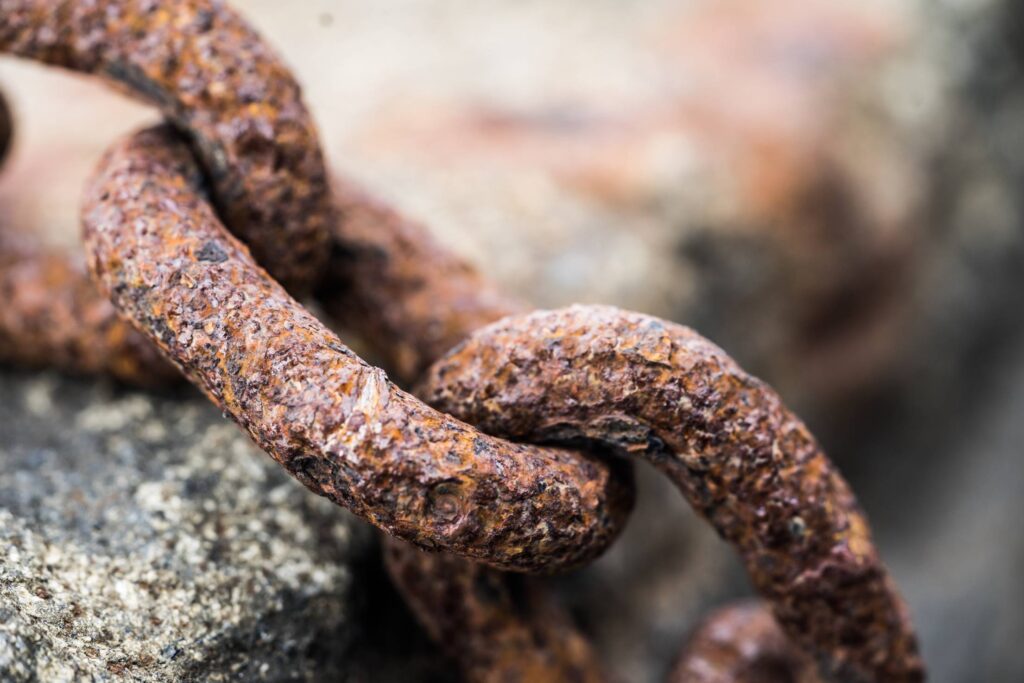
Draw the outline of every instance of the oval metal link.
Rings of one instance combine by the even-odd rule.
[[[87,191],[83,212],[89,269],[121,313],[133,321],[210,398],[247,430],[255,442],[313,491],[326,496],[395,536],[424,547],[460,553],[498,567],[522,571],[550,571],[577,565],[594,557],[613,539],[631,505],[630,480],[603,461],[552,448],[538,448],[502,441],[430,408],[392,384],[383,372],[364,363],[255,264],[245,247],[222,227],[201,192],[202,177],[186,146],[166,128],[145,131],[116,146],[105,158]]]
[[[774,619],[767,605],[757,602],[739,602],[716,610],[703,619],[689,639],[667,678],[668,683],[822,683],[813,662],[793,645]]]
[[[276,54],[241,17],[221,2],[205,0],[158,2],[151,0],[107,0],[103,2],[80,2],[73,0],[0,0],[0,51],[97,76],[154,105],[189,138],[213,189],[213,198],[226,224],[251,246],[260,263],[290,288],[299,291],[309,287],[320,275],[326,252],[327,229],[333,218],[325,169],[315,127],[302,99],[300,87]]]
[[[649,461],[673,481],[690,504],[736,547],[756,588],[767,598],[785,631],[799,643],[829,661],[829,668],[840,674],[869,680],[914,681],[923,679],[923,667],[907,610],[873,545],[868,525],[850,490],[801,421],[787,410],[772,389],[742,371],[724,352],[688,328],[648,316],[603,306],[579,306],[508,318],[480,330],[430,369],[420,393],[428,402],[491,433],[529,442],[598,446]]]
[[[182,380],[179,374],[149,342],[117,315],[109,299],[100,295],[87,275],[81,256],[42,247],[28,235],[8,233],[5,218],[0,207],[0,315],[0,361],[30,367],[53,367],[73,373],[108,374],[122,381],[142,386],[156,386]],[[0,165],[13,137],[12,117],[4,96],[0,92]]]
[[[0,0],[0,50],[104,77],[155,104],[188,136],[203,171],[184,144],[167,128],[141,132],[109,153],[89,191],[85,214],[91,268],[119,309],[300,481],[391,533],[425,548],[459,553],[509,570],[550,571],[586,562],[612,541],[630,507],[629,469],[570,452],[504,442],[425,406],[354,355],[255,264],[247,249],[222,229],[209,200],[273,273],[297,290],[315,283],[336,312],[347,313],[381,340],[401,376],[414,379],[437,355],[480,325],[519,309],[471,269],[425,239],[423,230],[354,192],[340,193],[349,221],[337,223],[312,122],[288,71],[243,20],[219,3],[199,0],[175,3],[129,0],[95,3]],[[880,560],[851,493],[805,428],[768,388],[742,372],[724,353],[685,327],[604,307],[588,307],[508,318],[475,334],[432,368],[421,391],[430,403],[495,433],[526,441],[594,446],[648,459],[674,480],[694,507],[739,549],[751,576],[790,637],[823,658],[834,672],[870,680],[921,680],[923,669],[905,607]],[[487,632],[464,664],[475,677],[515,670],[597,677],[584,644],[545,610],[509,616],[511,601],[491,573],[457,558],[418,558],[392,543],[388,564],[403,586],[423,589],[411,600],[421,613],[459,583],[467,603],[432,622],[438,635],[455,640],[461,628]],[[0,318],[0,358],[7,339],[32,339],[33,320],[59,319],[61,330],[100,330],[93,356],[70,331],[52,360],[131,378],[144,371],[130,362],[156,356],[94,299],[70,261],[22,251],[20,261],[0,259],[0,292],[31,297],[49,287],[68,293],[50,313]],[[315,280],[332,225],[331,259],[348,267],[323,281]],[[0,159],[9,137],[9,118],[0,99]],[[491,596],[475,594],[483,583],[496,586]],[[425,252],[438,266],[426,277]]]
[[[584,317],[582,308],[549,325],[559,332],[545,334],[544,314],[498,322],[490,330],[516,325],[515,335],[485,343],[492,331],[473,332],[473,325],[500,314],[489,288],[478,285],[481,276],[463,263],[446,268],[460,274],[437,287],[424,274],[437,247],[421,227],[351,189],[341,195],[356,197],[356,225],[338,224],[335,241],[353,240],[378,268],[367,267],[338,299],[370,300],[351,321],[356,329],[369,331],[386,356],[412,358],[410,375],[437,355],[437,344],[416,333],[434,326],[451,342],[471,338],[437,365],[419,392],[428,403],[457,414],[487,431],[529,441],[595,444],[655,461],[689,492],[691,501],[714,479],[698,458],[685,466],[672,465],[665,444],[650,450],[659,433],[677,434],[676,444],[704,448],[704,455],[727,445],[757,493],[749,496],[741,479],[729,479],[711,505],[698,505],[739,546],[763,591],[776,599],[798,641],[831,662],[831,667],[874,680],[919,680],[922,670],[915,637],[903,604],[875,552],[864,520],[849,490],[805,428],[769,388],[742,372],[722,351],[686,328],[645,316],[599,307]],[[546,631],[532,615],[510,610],[499,616],[493,605],[512,601],[506,588],[492,573],[457,558],[438,560],[392,542],[385,555],[389,570],[417,615],[448,649],[458,649],[458,657],[474,681],[501,676],[499,661],[549,662],[548,677],[573,664],[558,661],[559,649],[539,638],[532,648],[504,635]],[[734,411],[731,425],[682,420],[680,400],[695,398],[679,389],[703,380],[706,387],[689,386],[693,394],[707,393],[707,405],[720,400],[723,414]],[[399,290],[414,282],[421,298],[432,292],[440,302],[460,301],[475,317],[458,317],[456,306],[409,306],[400,296],[385,300],[378,293]],[[557,362],[557,339],[571,343],[599,340],[604,354],[587,355],[569,368]],[[820,544],[790,556],[786,540],[798,532],[801,540],[816,539]],[[459,608],[435,609],[437,595],[463,596]],[[690,364],[674,364],[664,355],[682,343]],[[491,586],[491,600],[486,602],[466,588],[480,583]],[[589,420],[585,427],[561,422],[568,409]],[[847,647],[841,640],[859,632],[867,642]],[[560,632],[565,643],[578,638],[568,626]],[[826,603],[835,590],[843,603],[829,608]],[[782,439],[765,440],[773,425]],[[800,577],[789,587],[778,575]],[[715,380],[733,389],[731,396],[718,389]],[[523,394],[537,400],[533,404],[516,403]],[[507,656],[491,659],[485,654],[489,648]],[[643,420],[660,415],[656,430]],[[801,509],[787,514],[779,501]],[[756,448],[769,444],[767,460]],[[766,519],[757,520],[762,502]],[[532,371],[548,363],[547,373]],[[778,573],[759,567],[777,565]],[[496,666],[488,672],[480,661]],[[665,399],[674,390],[676,403]],[[474,304],[474,291],[484,292]]]

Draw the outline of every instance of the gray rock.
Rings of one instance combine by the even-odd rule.
[[[355,670],[348,656],[353,637],[352,562],[370,548],[368,529],[328,502],[309,493],[194,392],[186,389],[177,397],[158,397],[60,377],[0,371],[0,681],[138,680],[339,680]]]

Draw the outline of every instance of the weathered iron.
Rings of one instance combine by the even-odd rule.
[[[453,551],[498,567],[523,571],[551,571],[578,565],[597,555],[615,536],[631,505],[629,480],[602,459],[579,456],[560,449],[532,447],[499,440],[432,409],[394,385],[382,371],[363,362],[256,265],[246,248],[223,228],[202,192],[202,177],[186,146],[166,128],[145,131],[114,147],[87,188],[83,212],[89,269],[119,311],[145,333],[206,395],[246,429],[254,441],[310,489],[337,502],[391,534],[425,548]]]
[[[28,367],[53,367],[76,374],[108,374],[124,382],[140,386],[153,387],[181,381],[181,376],[148,341],[125,321],[119,318],[108,298],[101,296],[87,275],[80,256],[24,245],[17,245],[0,231],[0,324],[0,361]]]
[[[435,367],[421,391],[422,398],[489,431],[522,440],[592,446],[645,457],[668,473],[696,507],[739,547],[757,586],[776,602],[790,630],[837,671],[868,678],[894,676],[915,681],[922,669],[906,611],[872,546],[865,521],[847,487],[801,423],[785,409],[773,391],[740,370],[723,352],[687,329],[652,318],[603,308],[579,308],[552,322],[539,313],[500,340],[482,332]],[[352,233],[340,222],[335,236],[384,246],[364,249],[378,263],[405,265],[368,269],[348,287],[398,292],[405,281],[438,293],[438,301],[466,301],[478,320],[499,316],[502,307],[473,302],[473,291],[491,292],[465,263],[451,269],[460,275],[438,288],[419,275],[434,247],[420,227],[349,189],[358,225]],[[373,297],[350,323],[371,334],[386,357],[414,359],[405,365],[407,378],[437,355],[437,343],[421,343],[432,322],[450,343],[470,336],[474,317],[455,317],[456,307],[412,307]],[[452,558],[443,562],[414,557],[417,553],[392,544],[386,559],[404,594],[430,632],[445,634],[440,643],[457,643],[449,611],[437,611],[421,587],[449,585],[449,595],[465,593],[464,587],[480,581],[485,570]],[[508,610],[500,631],[521,632],[539,628],[522,615]],[[848,632],[866,626],[870,633],[865,644],[847,643]],[[580,345],[572,359],[556,356],[561,342]],[[830,607],[824,596],[834,594],[840,602]],[[867,661],[882,660],[878,672]],[[493,578],[485,579],[488,586],[502,586]]]
[[[250,244],[261,264],[288,286],[300,292],[319,277],[332,210],[324,165],[314,125],[302,101],[300,87],[274,51],[235,11],[214,0],[159,2],[152,0],[106,0],[102,2],[77,2],[73,0],[0,0],[0,51],[104,78],[136,97],[153,104],[188,137],[207,175],[219,212],[228,226]]]
[[[795,647],[780,628],[766,605],[758,602],[742,602],[715,610],[698,625],[676,662],[667,679],[667,683],[821,683],[812,659]]]
[[[434,243],[424,229],[340,181],[337,208],[331,202],[315,130],[289,72],[244,21],[218,2],[0,0],[0,50],[104,77],[157,105],[192,147],[167,127],[142,132],[113,148],[90,183],[84,210],[89,268],[116,309],[301,482],[396,536],[422,548],[455,552],[503,569],[538,572],[574,567],[594,557],[614,538],[631,506],[632,484],[628,463],[561,449],[550,444],[643,457],[670,476],[693,506],[736,546],[756,587],[770,602],[775,621],[766,612],[717,614],[712,623],[734,625],[735,665],[761,647],[749,671],[767,671],[771,657],[799,646],[823,662],[825,672],[852,679],[918,681],[924,672],[906,610],[872,544],[866,522],[848,488],[806,429],[770,389],[738,368],[722,351],[686,327],[606,307],[583,307],[525,315],[481,275]],[[465,559],[420,553],[390,541],[387,566],[420,618],[473,679],[600,680],[600,672],[585,642],[545,598]],[[12,304],[0,314],[0,358],[112,374],[131,381],[161,380],[175,375],[88,285],[67,257],[14,248],[0,259],[0,290]],[[260,262],[297,293],[312,285],[330,310],[374,339],[396,376],[411,383],[427,372],[418,392],[430,403],[483,428],[482,432],[417,400],[356,356],[257,266]],[[0,153],[6,145],[10,126],[0,102]],[[217,212],[253,250],[257,259],[219,223]],[[320,260],[328,251],[333,266],[321,277]],[[793,660],[793,675],[811,675]],[[703,652],[700,632],[690,652]]]
[[[529,442],[598,446],[626,456],[643,457],[669,477],[689,502],[738,551],[756,588],[770,601],[776,618],[794,640],[826,661],[826,670],[866,680],[914,681],[923,679],[923,667],[907,610],[872,543],[868,525],[849,488],[802,422],[785,408],[773,390],[741,370],[724,352],[686,327],[611,307],[580,306],[507,318],[478,331],[430,369],[421,393],[429,402],[492,433]]]
[[[909,632],[901,602],[895,597],[868,541],[866,527],[843,483],[833,474],[801,425],[788,415],[768,389],[741,373],[719,350],[684,328],[645,317],[604,308],[578,309],[566,312],[534,316],[506,319],[457,349],[431,371],[424,392],[432,400],[451,409],[458,408],[494,431],[514,433],[520,438],[599,444],[626,453],[641,451],[672,474],[691,498],[699,493],[697,507],[718,520],[725,535],[743,548],[757,547],[760,553],[747,558],[757,571],[774,563],[798,565],[808,557],[821,557],[822,542],[805,543],[805,555],[788,556],[787,537],[802,541],[826,538],[838,541],[814,574],[788,568],[753,578],[770,595],[782,576],[797,580],[794,595],[777,592],[798,615],[809,591],[800,582],[835,575],[843,580],[810,591],[815,600],[826,593],[834,599],[840,586],[854,603],[863,594],[875,599],[860,604],[871,619],[878,604],[895,609],[898,618],[887,626]],[[189,336],[183,347],[211,352],[210,341],[219,337],[209,326],[223,325],[219,339],[246,339],[246,335],[228,333],[231,324],[244,325],[245,311],[231,307],[217,315],[210,302],[250,299],[245,295],[217,289],[218,281],[200,276],[200,270],[221,267],[231,256],[248,259],[245,249],[221,230],[200,195],[200,176],[183,146],[167,130],[144,133],[109,156],[108,171],[91,194],[102,217],[91,220],[105,231],[128,230],[132,253],[145,255],[133,268],[115,259],[113,264],[119,270],[114,300],[145,308],[153,283],[185,290],[186,301],[205,301],[191,329],[181,324],[188,307],[165,306],[159,316],[150,311],[149,320],[165,350]],[[482,672],[502,661],[499,652],[515,653],[503,659],[527,665],[530,653],[538,658],[537,666],[577,666],[578,638],[571,629],[559,629],[560,620],[547,616],[537,622],[537,615],[496,608],[509,603],[508,592],[484,569],[454,558],[439,559],[405,553],[393,546],[390,554],[392,570],[404,582],[421,587],[410,596],[413,606],[428,604],[439,589],[438,576],[450,585],[491,585],[491,602],[477,601],[467,593],[463,614],[486,616],[492,626],[474,632],[488,637],[464,648],[466,670]],[[200,352],[196,354],[208,393],[239,405],[261,393],[239,374],[249,374],[242,357],[229,352],[211,364]],[[776,471],[746,476],[756,495],[736,495],[737,500],[757,500],[775,515],[723,510],[721,482],[744,482],[744,477],[710,473],[714,465],[699,453],[691,453],[694,434],[697,442],[717,449],[718,464],[741,472],[746,464],[770,465]],[[790,498],[777,490],[780,470],[799,480],[807,470],[816,474],[808,491]],[[451,619],[452,611],[434,612],[434,631],[445,633],[447,642],[459,642],[453,635],[474,619]],[[695,354],[697,370],[689,381],[672,376],[672,358],[687,353]],[[253,271],[260,289],[274,292],[289,303],[293,314],[298,306],[250,263],[244,265]],[[615,391],[602,391],[596,382],[573,383],[572,369],[598,373]],[[912,665],[916,656],[912,636],[894,639],[889,632],[871,642],[900,643]],[[799,502],[817,498],[839,501],[823,519],[819,510],[799,508]],[[737,404],[755,410],[754,419],[713,403],[734,398],[726,389],[741,393]],[[830,653],[840,669],[856,669],[856,657],[843,650]],[[336,485],[303,473],[323,471],[309,462],[301,467],[300,478],[323,487]],[[514,371],[519,389],[495,391],[500,376]],[[138,241],[158,250],[167,238],[166,250],[150,264]],[[666,449],[673,445],[684,450],[690,459],[671,464]],[[557,366],[561,387],[546,386],[539,380]],[[230,274],[220,273],[233,286],[247,282],[238,269],[226,268]],[[726,427],[725,435],[738,441],[715,439],[716,414]],[[786,507],[773,501],[797,501],[796,515],[778,516]],[[781,439],[767,437],[759,429],[781,426]],[[168,187],[157,189],[158,183],[138,181],[147,177],[167,179]],[[786,460],[793,445],[806,451],[797,460]],[[311,323],[308,315],[298,311],[303,334]],[[489,340],[487,334],[518,335],[525,338]],[[292,363],[287,352],[269,355],[279,362]],[[524,638],[541,624],[546,637]],[[294,458],[297,452],[286,445],[277,451]],[[681,419],[680,408],[698,411],[688,419]],[[641,411],[639,420],[624,409],[628,404]],[[822,520],[832,536],[819,536],[811,532],[822,529]],[[471,408],[456,404],[456,395],[463,401],[472,396]],[[700,383],[702,361],[704,379],[711,378],[723,384]],[[199,328],[206,341],[197,345],[193,339]],[[722,443],[739,449],[730,459]],[[759,401],[750,399],[749,392],[769,394]],[[668,417],[657,414],[656,406],[668,406]],[[597,414],[599,405],[612,414],[610,419]],[[270,307],[279,313],[287,307],[276,301]],[[396,333],[394,344],[412,343]],[[104,234],[113,244],[124,236]],[[355,380],[348,385],[366,387],[366,380]],[[761,514],[761,524],[743,527]],[[570,420],[566,406],[579,410]],[[542,329],[541,341],[528,339]],[[242,420],[252,434],[254,421]],[[285,412],[290,415],[301,402],[289,406]],[[504,341],[514,341],[518,346],[504,347]],[[265,353],[272,347],[256,342]],[[439,388],[443,380],[455,388]],[[492,641],[496,631],[507,635]],[[770,457],[763,457],[765,446],[771,450]],[[366,203],[370,216],[376,205]],[[434,313],[419,313],[427,321]],[[394,570],[404,562],[405,572]],[[541,647],[546,641],[558,647]],[[639,361],[639,370],[628,365]],[[682,374],[694,374],[693,366]],[[350,361],[350,352],[340,355]],[[548,418],[538,423],[538,414]],[[457,322],[451,329],[462,330]]]
[[[441,553],[424,553],[396,539],[386,539],[385,544],[385,565],[393,581],[430,635],[459,666],[469,681],[495,681],[599,683],[606,680],[601,663],[588,642],[575,628],[566,612],[528,576],[504,574],[457,556]]]

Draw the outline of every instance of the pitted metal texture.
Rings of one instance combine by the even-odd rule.
[[[549,571],[574,566],[594,557],[613,539],[631,505],[630,482],[604,461],[553,448],[539,448],[499,440],[434,410],[392,384],[384,372],[363,362],[256,265],[246,248],[223,228],[202,192],[202,177],[186,146],[167,127],[145,131],[116,146],[106,157],[85,195],[84,218],[89,268],[116,307],[153,341],[212,400],[248,431],[253,440],[310,489],[339,503],[388,532],[422,547],[456,552],[498,567],[523,571]]]
[[[158,383],[178,376],[163,353],[303,484],[419,548],[453,552],[504,569],[546,573],[592,560],[615,537],[632,503],[629,464],[564,449],[574,446],[648,460],[673,480],[693,507],[736,547],[786,637],[765,612],[724,615],[737,628],[727,641],[780,653],[796,644],[823,662],[825,672],[853,680],[921,681],[923,668],[905,607],[874,548],[866,522],[849,489],[804,426],[767,386],[746,374],[717,347],[683,326],[602,306],[508,316],[524,310],[473,269],[434,243],[424,229],[339,180],[333,205],[313,125],[296,83],[271,49],[236,14],[219,2],[0,0],[0,50],[103,77],[159,107],[173,126],[145,131],[114,147],[89,186],[84,210],[89,268],[120,314],[143,332],[135,333],[87,283],[72,259],[27,248],[7,248],[0,260],[0,292],[12,303],[0,315],[0,359],[108,374],[139,383]],[[474,679],[601,679],[592,651],[546,600],[463,558],[420,554],[391,542],[388,568],[430,632],[456,650],[463,669]],[[358,358],[261,269],[261,264],[296,293],[313,286],[329,309],[376,341],[397,377],[413,382],[429,367],[418,391],[433,410]],[[0,160],[9,139],[10,119],[0,99]],[[320,277],[325,254],[334,266]],[[221,218],[249,247],[225,231]]]
[[[923,667],[908,612],[873,545],[868,525],[850,490],[801,421],[787,409],[772,389],[741,370],[724,352],[688,328],[648,316],[600,306],[577,306],[504,319],[478,331],[430,369],[420,393],[427,401],[492,433],[529,442],[597,446],[647,460],[672,480],[690,504],[736,547],[756,588],[769,600],[777,620],[794,640],[826,661],[828,671],[865,680],[914,681],[923,679]]]
[[[154,105],[188,137],[208,177],[219,212],[226,224],[251,246],[260,263],[290,288],[301,292],[319,277],[326,252],[327,229],[333,217],[326,174],[314,124],[302,100],[300,87],[275,52],[237,13],[218,0],[185,0],[165,3],[152,0],[106,0],[102,2],[80,2],[73,0],[0,0],[0,51],[100,77],[132,95]]]

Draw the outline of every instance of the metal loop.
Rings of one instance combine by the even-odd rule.
[[[695,630],[666,679],[667,683],[763,683],[774,681],[793,683],[822,683],[813,661],[795,647],[779,627],[766,604],[751,601],[737,603],[716,610],[704,618]]]
[[[333,218],[325,170],[315,127],[302,101],[300,87],[275,53],[245,21],[222,3],[205,0],[158,2],[151,0],[108,0],[104,2],[80,2],[73,0],[0,0],[0,50],[49,64],[103,77],[136,97],[159,107],[164,116],[187,135],[206,172],[218,210],[228,226],[249,244],[261,264],[294,291],[303,291],[319,277],[326,253],[327,229]]]
[[[119,309],[301,482],[387,531],[424,548],[456,552],[508,570],[548,571],[580,564],[595,556],[616,536],[632,501],[628,467],[550,447],[533,447],[499,440],[422,404],[354,355],[255,264],[246,247],[225,232],[209,202],[251,247],[260,262],[296,291],[311,285],[379,333],[402,377],[415,378],[432,359],[477,326],[518,309],[470,269],[438,248],[438,268],[424,278],[422,231],[361,197],[342,193],[349,223],[336,223],[315,130],[289,72],[244,21],[218,2],[0,0],[0,50],[100,76],[155,104],[189,140],[201,166],[167,127],[143,132],[111,150],[90,187],[84,212],[90,269]],[[421,390],[430,402],[493,433],[533,442],[596,446],[646,458],[672,478],[695,508],[738,548],[752,578],[790,637],[825,659],[833,672],[876,680],[921,680],[923,670],[906,610],[880,560],[851,493],[805,428],[766,386],[743,373],[724,353],[685,327],[608,308],[592,306],[506,319],[477,333],[432,368]],[[18,272],[0,262],[0,291],[29,296],[54,286],[72,297],[41,318],[0,319],[0,357],[6,326],[31,339],[33,320],[56,316],[61,330],[83,325],[99,341],[93,358],[70,333],[56,360],[133,377],[144,371],[123,361],[146,356],[135,338],[86,292],[80,273],[64,262],[33,254]],[[507,601],[501,592],[489,602],[467,592],[467,619],[448,621],[452,628],[471,627],[474,616],[491,615],[511,646],[479,659],[485,669],[529,649],[524,634],[546,639],[544,627],[524,631],[499,616]],[[406,565],[402,583],[421,586],[442,568],[448,584],[477,589],[491,575],[458,559],[434,558]],[[587,675],[579,639],[551,636],[558,662],[536,669]],[[331,226],[335,231],[330,257],[351,267],[339,278],[317,280]],[[10,135],[0,100],[0,158]],[[392,572],[410,558],[396,549],[389,557]],[[426,590],[417,604],[428,604],[442,592]],[[390,220],[394,230],[376,233],[373,227]]]
[[[743,372],[724,352],[688,328],[647,316],[602,306],[578,306],[505,319],[480,330],[430,369],[420,393],[428,402],[491,433],[529,442],[597,446],[648,460],[674,482],[691,505],[736,547],[756,588],[771,602],[776,618],[794,640],[827,660],[831,671],[871,680],[914,681],[923,679],[923,667],[908,613],[873,545],[868,526],[850,490],[801,421],[788,411],[772,389]]]
[[[422,547],[459,553],[498,567],[522,571],[550,571],[577,565],[594,557],[613,539],[631,505],[631,479],[603,461],[552,448],[538,448],[502,441],[430,408],[393,385],[382,371],[363,362],[256,265],[246,248],[223,229],[201,192],[201,176],[188,149],[166,127],[140,132],[108,153],[87,190],[83,213],[89,269],[116,306],[262,447],[311,490],[324,495],[392,534]]]

